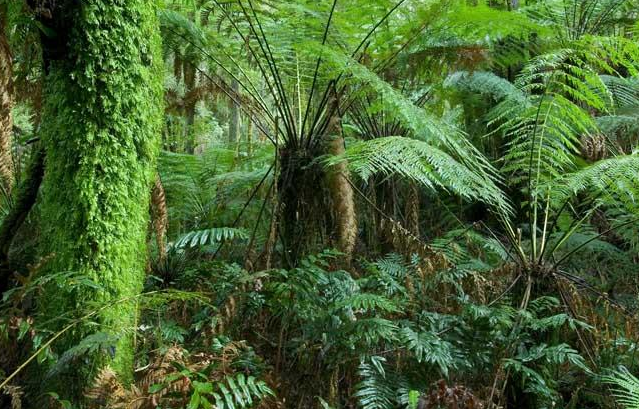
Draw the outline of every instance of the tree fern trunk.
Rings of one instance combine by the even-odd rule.
[[[416,182],[410,182],[408,189],[408,193],[406,203],[405,215],[407,227],[408,231],[415,236],[418,237],[420,236],[419,220],[419,191]]]
[[[4,6],[0,5],[0,177],[2,184],[2,188],[7,196],[10,194],[13,186],[14,178],[13,166],[11,150],[11,144],[13,128],[12,112],[13,98],[13,84],[12,57],[7,37],[6,5]]]
[[[183,70],[184,74],[185,92],[184,110],[186,123],[185,130],[185,141],[186,139],[185,149],[186,153],[193,154],[195,147],[195,132],[194,128],[195,120],[195,109],[197,104],[198,98],[194,97],[193,91],[195,90],[197,81],[196,70],[192,62],[185,60]]]
[[[163,108],[162,99],[162,60],[155,2],[144,0],[63,0],[52,3],[51,18],[43,17],[43,23],[56,31],[56,37],[43,39],[43,52],[47,72],[44,91],[44,108],[41,135],[45,150],[45,174],[41,191],[42,253],[52,257],[45,270],[49,273],[72,271],[88,277],[100,287],[71,290],[63,286],[49,286],[39,301],[40,312],[46,317],[57,318],[68,312],[80,314],[93,308],[92,303],[111,306],[97,315],[98,328],[81,323],[56,343],[54,349],[60,353],[90,334],[99,331],[114,335],[118,341],[110,353],[96,352],[87,359],[92,365],[75,367],[47,385],[48,390],[57,389],[63,396],[78,397],[87,383],[102,366],[109,364],[126,383],[133,378],[133,339],[131,335],[136,321],[136,302],[122,302],[140,295],[144,279],[149,201],[157,154]]]
[[[165,259],[167,251],[165,240],[168,224],[168,212],[165,191],[159,174],[156,174],[151,196],[152,221],[158,249],[159,256],[161,260]]]
[[[358,230],[353,189],[349,181],[350,176],[347,162],[343,161],[331,168],[328,174],[328,186],[331,197],[332,211],[336,226],[337,242],[338,250],[344,253],[346,264],[350,263],[355,248]],[[328,153],[335,156],[343,155],[345,153],[344,140],[341,130],[340,118],[335,117],[331,128],[337,134],[328,143]]]
[[[173,73],[177,83],[179,84],[181,82],[182,78],[182,73],[183,61],[182,56],[180,50],[176,48],[174,51],[173,69]]]
[[[249,117],[246,118],[247,122],[247,153],[249,158],[252,158],[253,154],[253,124]],[[252,169],[252,164],[253,163],[249,162],[249,167],[250,165]]]
[[[273,253],[277,239],[277,230],[279,219],[280,209],[280,205],[278,200],[277,183],[275,183],[273,187],[274,190],[272,198],[271,219],[269,226],[269,232],[267,240],[265,244],[264,253],[264,270],[270,270],[271,266],[272,259]]]
[[[235,145],[238,141],[240,130],[240,108],[238,104],[231,100],[230,104],[230,108],[229,131],[229,143],[231,146]],[[239,84],[236,80],[232,80],[232,89],[234,94],[239,93]]]

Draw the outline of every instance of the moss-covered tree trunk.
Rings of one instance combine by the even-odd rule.
[[[0,179],[2,188],[7,195],[11,193],[14,177],[11,150],[11,143],[13,128],[12,114],[13,92],[13,82],[12,59],[11,52],[7,36],[7,9],[6,4],[0,2]]]
[[[98,327],[82,324],[61,339],[55,349],[62,351],[78,342],[89,334],[98,331],[116,335],[118,341],[112,351],[90,357],[88,365],[75,365],[70,374],[75,382],[58,377],[58,393],[76,397],[99,368],[108,364],[126,381],[131,380],[133,365],[133,330],[137,311],[134,302],[121,303],[117,301],[137,296],[142,289],[146,256],[145,237],[148,220],[149,199],[155,168],[163,109],[162,98],[160,41],[154,0],[60,0],[51,3],[53,8],[43,19],[46,25],[56,31],[56,37],[42,38],[46,72],[41,136],[46,155],[41,201],[43,255],[51,256],[46,273],[73,271],[91,278],[101,289],[85,288],[73,291],[50,286],[39,301],[40,312],[49,317],[57,317],[70,311],[80,312],[94,307],[88,304],[95,302],[112,306],[97,315]]]

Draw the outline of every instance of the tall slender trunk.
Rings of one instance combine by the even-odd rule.
[[[175,79],[178,84],[182,81],[182,76],[183,60],[181,52],[179,49],[175,49],[173,53],[174,54],[173,67],[173,72]]]
[[[166,257],[167,251],[165,239],[168,226],[168,211],[165,192],[161,179],[159,174],[156,174],[154,183],[151,194],[151,200],[152,222],[160,260],[164,260]]]
[[[408,191],[406,202],[405,214],[407,230],[416,237],[420,237],[419,216],[419,191],[416,182],[409,182]]]
[[[110,351],[97,352],[47,383],[47,388],[55,389],[65,397],[78,398],[91,378],[105,365],[111,366],[126,383],[133,379],[134,347],[132,334],[137,318],[135,297],[139,296],[144,282],[149,200],[156,162],[162,115],[162,60],[155,2],[145,0],[104,0],[60,0],[51,4],[50,16],[41,16],[43,23],[57,32],[55,37],[42,36],[46,72],[41,138],[45,151],[45,174],[41,190],[42,253],[51,257],[45,273],[72,271],[87,277],[97,284],[98,289],[89,286],[73,289],[62,286],[49,286],[38,301],[40,313],[58,323],[62,314],[82,314],[98,305],[109,306],[93,316],[99,327],[82,322],[59,339],[53,347],[58,352],[64,351],[95,331],[112,335],[116,343]]]
[[[337,248],[343,253],[346,264],[350,264],[356,244],[358,230],[353,187],[350,185],[350,176],[347,161],[342,161],[329,170],[328,176],[328,184],[331,197],[332,213],[335,223],[337,238]],[[341,118],[336,114],[329,129],[335,134],[329,142],[327,147],[328,153],[334,156],[344,155],[345,151],[345,143],[342,131],[341,122]]]
[[[240,127],[240,106],[234,101],[230,101],[230,109],[229,132],[229,144],[232,146],[237,143],[239,139]],[[231,85],[234,94],[239,93],[239,85],[237,81],[233,80]]]
[[[249,158],[252,158],[253,154],[253,123],[250,118],[246,117],[247,123],[247,151]],[[252,162],[249,162],[249,165],[252,166]]]
[[[14,178],[11,144],[13,129],[12,111],[13,103],[13,82],[12,57],[10,48],[7,37],[7,16],[6,5],[0,4],[0,177],[2,185],[2,189],[6,195],[10,195],[13,186]]]
[[[198,99],[193,96],[193,91],[195,90],[197,82],[196,68],[191,61],[185,60],[183,70],[184,75],[185,91],[184,111],[186,123],[185,132],[186,143],[185,148],[186,153],[192,154],[194,151],[196,143],[194,126],[195,122],[195,110],[198,100]]]

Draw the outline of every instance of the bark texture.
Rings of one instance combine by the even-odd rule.
[[[193,62],[184,59],[184,65],[183,69],[185,89],[184,108],[186,120],[185,134],[186,142],[185,149],[186,153],[193,154],[196,145],[195,136],[195,129],[194,129],[196,109],[198,98],[194,97],[197,83],[196,69]]]
[[[419,191],[416,183],[410,182],[408,189],[408,193],[406,201],[406,206],[405,215],[408,231],[410,231],[414,236],[418,237],[420,236],[419,215]]]
[[[346,263],[349,264],[352,258],[356,243],[358,230],[354,196],[354,191],[349,181],[350,177],[347,161],[342,161],[332,167],[328,174],[328,184],[331,197],[332,213],[335,223],[337,238],[337,244],[338,250],[344,253]],[[334,156],[339,156],[345,153],[344,139],[341,128],[341,119],[337,116],[332,119],[331,128],[335,134],[328,143],[328,153]]]
[[[110,365],[126,384],[133,376],[133,333],[137,312],[135,299],[141,292],[145,275],[146,233],[150,195],[155,169],[163,108],[162,99],[162,60],[155,2],[144,0],[60,0],[50,3],[52,8],[43,23],[56,30],[56,37],[42,39],[46,71],[41,139],[45,150],[45,174],[41,190],[42,254],[53,257],[44,272],[50,274],[71,271],[91,279],[98,287],[69,288],[51,285],[39,301],[40,312],[46,317],[57,318],[70,311],[78,313],[95,310],[95,303],[106,307],[94,317],[99,327],[81,323],[63,336],[55,345],[56,352],[64,351],[96,331],[112,335],[116,341],[112,349],[95,353],[86,360],[92,365],[80,365],[55,380],[57,390],[64,396],[77,398],[88,381],[106,364]]]
[[[11,144],[13,129],[12,111],[13,103],[13,81],[12,58],[11,52],[7,36],[7,31],[6,10],[0,4],[0,179],[2,184],[2,188],[6,195],[10,195],[13,185],[14,179],[13,164],[11,150]]]
[[[230,101],[229,110],[230,108],[229,134],[229,143],[233,144],[237,143],[239,139],[240,127],[240,108],[238,104],[234,101]],[[237,81],[233,80],[232,83],[232,90],[234,94],[239,93],[239,85]]]
[[[165,259],[167,252],[165,239],[168,225],[168,212],[165,191],[161,180],[159,174],[156,174],[151,196],[152,221],[160,259]]]

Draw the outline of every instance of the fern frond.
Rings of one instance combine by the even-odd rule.
[[[223,242],[223,241],[240,239],[245,240],[249,238],[248,233],[243,229],[224,227],[214,228],[189,232],[176,241],[175,246],[177,248],[194,247]]]
[[[456,89],[462,91],[491,96],[495,101],[501,101],[507,98],[512,99],[513,103],[524,104],[529,104],[528,100],[522,91],[509,81],[490,72],[475,71],[475,72],[458,71],[450,75],[444,82],[444,86]]]
[[[380,174],[388,176],[397,175],[413,180],[432,190],[440,189],[448,190],[457,195],[470,200],[479,199],[503,211],[509,211],[509,206],[501,191],[491,179],[484,174],[479,174],[469,169],[450,155],[425,141],[403,137],[386,137],[356,143],[348,147],[344,158],[337,158],[333,160],[347,160],[351,169],[363,179],[367,180],[369,176]]]
[[[354,395],[362,409],[391,409],[395,407],[395,393],[386,378],[383,366],[386,360],[384,357],[371,357],[371,363],[362,360],[359,367],[358,374],[361,380],[356,386],[356,391]]]
[[[637,196],[639,192],[636,175],[639,170],[639,156],[634,154],[620,156],[600,161],[575,172],[560,177],[547,189],[552,189],[554,202],[559,204],[581,192],[589,192],[595,195],[600,195],[602,200],[608,205],[613,205],[633,213],[637,210]]]
[[[417,332],[407,327],[403,327],[400,331],[399,335],[406,348],[414,354],[418,362],[424,362],[436,365],[444,376],[447,376],[449,371],[453,364],[452,345],[435,334],[431,332]]]
[[[614,372],[610,375],[602,377],[602,380],[606,383],[613,385],[613,394],[621,405],[623,405],[625,409],[639,409],[639,381],[627,368],[622,368],[621,370]]]

